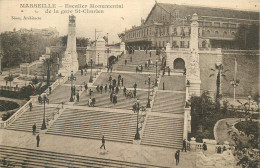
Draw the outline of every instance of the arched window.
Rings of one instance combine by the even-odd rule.
[[[235,32],[230,33],[233,35],[231,36],[235,36]]]
[[[227,32],[225,31],[224,30],[223,35],[227,35]]]
[[[207,34],[210,34],[210,30],[207,30]]]
[[[220,33],[217,31],[215,31],[215,35],[218,35]]]

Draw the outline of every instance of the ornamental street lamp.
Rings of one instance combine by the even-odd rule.
[[[76,77],[74,77],[73,72],[74,71],[71,71],[71,75],[72,76],[68,77],[68,80],[72,81],[71,82],[71,93],[70,102],[74,102],[73,95],[74,95],[73,82],[75,79],[76,81]]]
[[[49,98],[48,100],[47,95],[44,91],[43,95],[44,109],[43,117],[43,121],[42,125],[41,130],[45,130],[47,127],[46,128],[45,115],[45,102],[49,103]]]
[[[91,72],[89,82],[92,83],[93,82],[92,69],[93,61],[91,57],[91,61],[90,59],[89,63],[91,67]]]
[[[156,58],[156,73],[155,86],[158,86],[157,76],[157,72],[158,60]]]
[[[138,98],[136,101],[136,109],[135,109],[137,113],[137,124],[136,129],[135,140],[140,140],[139,127],[138,128],[139,121],[139,117],[140,105],[140,101]]]
[[[146,107],[149,108],[151,107],[150,100],[150,88],[151,84],[154,85],[154,83],[155,82],[151,81],[151,76],[149,73],[148,78],[148,80],[145,80],[145,84],[148,84],[148,98]]]
[[[233,97],[235,103],[235,101],[236,87],[238,86],[240,81],[235,79],[230,82],[230,83],[233,87],[234,91],[233,92]]]

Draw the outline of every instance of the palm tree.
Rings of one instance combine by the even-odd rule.
[[[217,72],[216,87],[216,102],[218,102],[220,97],[220,90],[221,78],[222,76],[225,80],[226,78],[226,77],[225,73],[230,70],[224,70],[223,65],[224,64],[218,64],[220,65],[215,64],[215,69],[211,68],[210,70],[214,72],[218,71]],[[215,73],[211,74],[210,75],[209,77],[215,76]]]

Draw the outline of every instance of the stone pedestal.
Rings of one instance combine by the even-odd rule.
[[[196,151],[196,138],[192,137],[190,143],[190,151],[194,151],[192,152]]]

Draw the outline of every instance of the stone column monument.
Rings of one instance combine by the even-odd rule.
[[[190,84],[190,95],[193,95],[200,96],[200,83],[201,85],[200,75],[199,56],[198,50],[199,52],[198,45],[198,26],[199,28],[198,17],[196,13],[192,16],[191,30],[190,41],[190,50],[189,65],[187,69],[187,80],[189,80]]]
[[[76,47],[76,25],[75,20],[76,22],[76,18],[74,15],[70,15],[69,18],[68,32],[67,43],[67,47],[66,49],[64,58],[62,59],[62,63],[61,68],[59,71],[59,75],[60,73],[63,75],[70,75],[72,70],[74,73],[78,70],[79,66],[78,61],[78,57]]]

